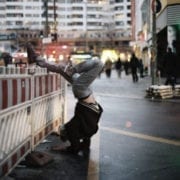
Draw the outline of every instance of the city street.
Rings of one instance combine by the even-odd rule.
[[[92,139],[91,150],[89,158],[61,153],[52,151],[51,146],[61,143],[58,136],[53,134],[49,136],[46,140],[38,146],[36,150],[46,152],[54,157],[54,161],[42,167],[30,167],[21,164],[11,172],[8,179],[23,180],[87,180],[161,180],[176,180],[180,179],[180,99],[153,100],[145,98],[146,93],[145,90],[150,86],[151,82],[150,77],[140,78],[137,83],[133,83],[130,75],[126,76],[123,71],[120,79],[117,78],[116,72],[113,71],[111,78],[107,79],[104,73],[94,82],[93,87],[97,100],[102,106],[104,110],[99,126],[99,131]],[[71,86],[67,87],[67,116],[68,120],[73,114],[75,100],[71,92]]]

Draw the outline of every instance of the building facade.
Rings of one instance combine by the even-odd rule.
[[[15,33],[18,37],[18,41],[30,39],[35,39],[39,37],[39,35],[48,36],[53,35],[57,42],[63,45],[71,45],[75,47],[81,47],[85,50],[92,50],[99,51],[103,48],[115,48],[120,51],[129,51],[129,42],[134,38],[133,21],[132,9],[134,9],[134,0],[64,0],[0,0],[0,36],[6,32]]]

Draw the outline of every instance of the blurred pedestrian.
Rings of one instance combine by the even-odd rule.
[[[133,52],[130,60],[130,65],[131,69],[132,77],[133,82],[137,82],[138,80],[137,69],[139,66],[139,62],[137,57],[136,57],[134,53]]]
[[[125,60],[124,65],[125,74],[128,75],[129,73],[129,64],[128,60]]]
[[[118,59],[115,63],[115,67],[117,74],[118,78],[121,78],[122,64],[121,59],[119,57]]]
[[[144,67],[142,59],[139,59],[139,69],[140,77],[143,78],[144,76]]]
[[[109,78],[111,77],[112,65],[112,61],[108,58],[105,63],[104,69],[105,68],[106,77]]]
[[[10,64],[12,64],[12,57],[8,52],[7,54],[6,52],[2,54],[2,57],[4,61],[4,64],[6,67]]]

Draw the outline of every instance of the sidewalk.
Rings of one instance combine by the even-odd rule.
[[[115,70],[113,70],[111,76],[110,80],[106,78],[105,73],[102,73],[100,78],[98,79],[94,82],[94,91],[100,94],[110,94],[115,96],[116,95],[124,97],[139,98],[146,98],[146,89],[148,89],[152,84],[152,79],[150,76],[146,76],[143,78],[139,78],[139,79],[137,83],[132,82],[132,79],[131,74],[127,75],[125,75],[124,71],[122,72],[121,77],[122,78],[118,78]],[[107,84],[107,88],[111,82],[112,83],[114,87],[111,88],[113,89],[97,89],[96,84],[97,83],[99,83],[99,81],[103,81],[103,84]],[[167,101],[174,102],[180,102],[180,97],[172,97],[174,98],[162,99],[151,99],[153,100],[165,102]],[[165,79],[166,78],[161,78],[160,81],[160,85],[164,85]],[[178,81],[179,83],[180,81],[180,80]],[[118,88],[118,92],[117,90]],[[98,85],[99,87],[99,84]]]

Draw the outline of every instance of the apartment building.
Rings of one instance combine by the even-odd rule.
[[[70,44],[76,46],[84,46],[91,49],[96,48],[113,48],[129,50],[129,43],[134,36],[133,33],[132,18],[135,18],[132,14],[132,4],[131,0],[43,0],[0,0],[0,38],[9,32],[14,33],[18,36],[19,41],[30,38],[30,39],[34,39],[38,38],[40,33],[45,36],[53,34],[57,34],[57,41],[62,44]]]

